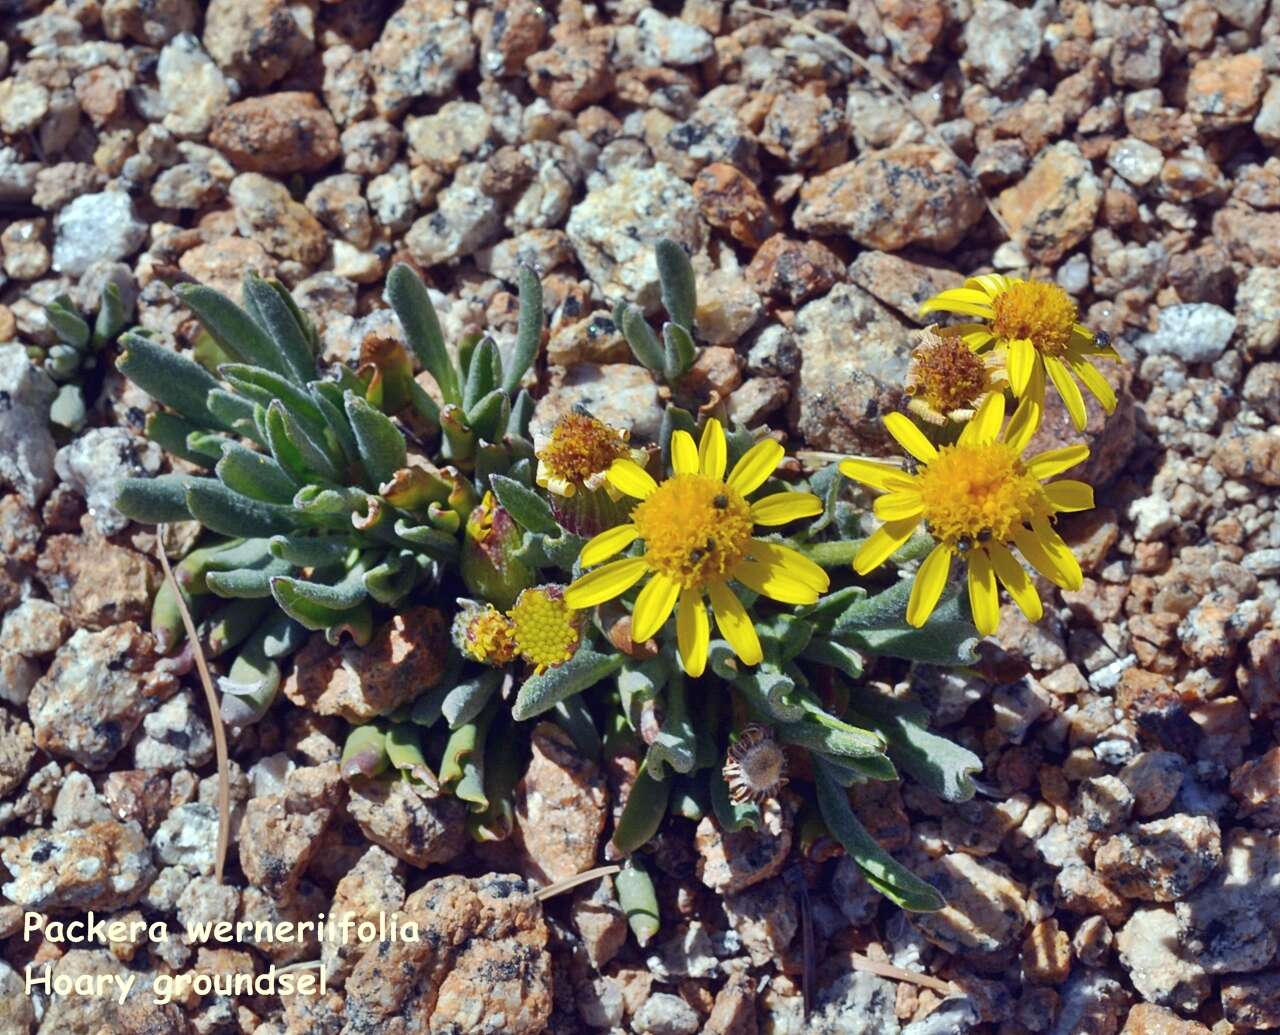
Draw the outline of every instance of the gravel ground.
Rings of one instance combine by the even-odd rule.
[[[790,22],[717,0],[577,4],[244,0],[0,0],[0,610],[1,1031],[8,1033],[620,1033],[1215,1035],[1280,1028],[1280,633],[1272,623],[1280,573],[1280,434],[1280,132],[1280,1],[878,0],[772,6],[852,48],[858,59]],[[217,819],[212,737],[196,681],[145,630],[159,576],[153,535],[110,509],[115,478],[161,471],[165,456],[138,433],[150,401],[112,372],[88,372],[88,427],[74,438],[46,417],[57,388],[18,347],[54,341],[43,306],[65,292],[86,312],[113,282],[137,324],[184,348],[198,332],[171,285],[198,280],[237,296],[245,270],[280,278],[319,322],[327,360],[349,361],[367,331],[393,332],[380,281],[395,260],[416,264],[434,289],[449,339],[487,327],[503,345],[515,337],[518,264],[542,270],[550,336],[537,424],[581,401],[643,442],[657,432],[659,392],[608,318],[616,298],[658,306],[651,242],[666,235],[688,247],[699,273],[702,351],[691,382],[745,424],[784,427],[793,446],[846,453],[882,450],[881,412],[897,405],[919,302],[981,269],[1056,279],[1127,359],[1118,414],[1088,423],[1098,508],[1063,524],[1088,576],[1080,592],[1046,592],[1046,620],[1031,627],[1009,606],[978,676],[920,672],[936,726],[984,758],[983,795],[950,807],[911,783],[869,786],[855,804],[866,827],[949,896],[944,913],[910,917],[877,898],[850,864],[805,844],[785,796],[754,835],[674,822],[657,843],[665,928],[645,950],[631,940],[607,879],[540,907],[530,888],[598,863],[622,772],[600,771],[549,725],[536,729],[513,843],[469,848],[458,813],[395,791],[348,789],[336,770],[345,713],[410,676],[393,662],[438,627],[427,615],[386,629],[382,660],[304,651],[272,717],[233,740],[233,862],[225,885],[212,878]],[[210,948],[124,937],[83,945],[23,936],[23,912],[169,921],[295,920],[344,909],[417,915],[433,937],[371,950],[306,942]],[[332,978],[327,996],[209,995],[29,998],[22,989],[27,964],[61,975],[230,974],[321,957]],[[784,868],[806,877],[818,966],[813,1016],[803,1020],[801,915]],[[927,979],[899,980],[853,968],[866,956]],[[1045,443],[1072,437],[1066,413],[1049,410]]]

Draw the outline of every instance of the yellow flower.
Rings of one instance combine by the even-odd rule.
[[[461,601],[462,605],[454,620],[453,627],[453,640],[460,652],[473,660],[497,667],[507,664],[515,657],[516,644],[510,619],[488,603],[482,606],[472,601]]]
[[[508,614],[516,651],[534,667],[536,673],[541,673],[549,667],[568,661],[576,651],[581,640],[582,615],[566,606],[562,586],[546,585],[524,590]]]
[[[1076,378],[1096,397],[1108,415],[1116,408],[1115,392],[1089,357],[1120,359],[1105,335],[1096,334],[1077,321],[1077,307],[1068,294],[1056,284],[1021,280],[993,273],[969,278],[963,287],[944,291],[922,304],[920,314],[945,311],[979,318],[982,322],[956,325],[968,346],[976,351],[989,347],[1004,354],[1009,382],[1015,396],[1043,404],[1046,373],[1057,389],[1077,430],[1085,428],[1086,409]]]
[[[625,458],[643,462],[644,451],[629,448],[627,432],[613,427],[584,412],[573,411],[560,418],[553,427],[548,439],[536,451],[538,463],[535,479],[538,485],[557,496],[571,497],[581,490],[592,491],[603,487],[616,499],[618,494],[606,481],[608,469],[614,460]]]
[[[904,414],[892,413],[885,418],[886,429],[920,466],[913,472],[888,464],[853,458],[840,463],[841,474],[886,493],[875,500],[874,512],[883,522],[856,553],[853,566],[860,575],[875,569],[908,540],[922,521],[938,543],[917,572],[905,615],[912,626],[922,626],[934,610],[948,580],[952,560],[957,554],[967,559],[969,596],[975,624],[984,635],[994,632],[999,622],[997,579],[1032,622],[1042,617],[1042,605],[1031,579],[1012,553],[1015,548],[1036,570],[1061,588],[1076,590],[1082,585],[1082,572],[1072,552],[1050,524],[1054,513],[1090,509],[1093,505],[1093,488],[1081,481],[1063,480],[1045,484],[1044,480],[1084,461],[1090,453],[1084,444],[1055,449],[1024,459],[1022,455],[1039,422],[1039,406],[1024,399],[1001,434],[1005,411],[1004,395],[990,395],[954,445],[935,446]]]
[[[949,328],[941,330],[932,326],[920,331],[920,343],[911,357],[905,389],[910,399],[907,409],[933,424],[944,425],[949,421],[960,423],[971,419],[978,406],[993,391],[1003,389],[1006,376],[995,355],[979,356],[968,348],[960,334]]]
[[[621,595],[647,575],[651,576],[636,599],[632,617],[632,638],[637,643],[655,636],[677,605],[677,643],[684,670],[693,677],[703,674],[711,635],[703,595],[709,597],[718,629],[744,664],[753,665],[762,661],[761,646],[750,617],[729,584],[733,580],[779,602],[798,605],[813,603],[830,586],[826,572],[792,548],[753,537],[754,525],[776,526],[821,513],[822,503],[811,493],[783,491],[749,504],[746,498],[767,480],[783,457],[783,447],[771,438],[756,443],[737,462],[726,480],[727,444],[720,422],[708,419],[698,445],[686,431],[673,432],[670,447],[674,475],[660,484],[629,458],[614,461],[607,475],[612,486],[640,502],[631,514],[632,521],[601,532],[584,546],[580,559],[584,567],[602,563],[641,539],[645,547],[642,555],[614,560],[578,578],[565,593],[568,606],[585,609]]]

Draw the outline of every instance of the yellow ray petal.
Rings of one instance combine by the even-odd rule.
[[[853,563],[854,571],[863,576],[878,567],[891,555],[908,540],[919,524],[919,518],[911,518],[900,521],[884,523],[865,541],[856,554]]]
[[[995,335],[985,328],[962,332],[961,337],[965,344],[972,351],[976,351],[980,350],[995,339]]]
[[[623,558],[611,562],[582,576],[566,589],[564,599],[566,606],[575,609],[585,609],[622,595],[644,576],[649,569],[643,558]]]
[[[766,438],[756,443],[737,461],[726,483],[745,497],[760,486],[774,471],[783,457],[785,450],[776,440]]]
[[[817,593],[826,592],[830,584],[830,579],[826,571],[819,565],[791,547],[752,538],[749,552],[755,560],[787,575],[808,586]]]
[[[623,458],[614,460],[607,473],[608,482],[625,495],[638,499],[646,499],[657,487],[657,483],[641,466],[632,460]]]
[[[895,412],[885,416],[884,423],[886,429],[904,450],[921,462],[927,464],[936,458],[938,454],[936,448],[910,419],[902,413]]]
[[[992,273],[973,276],[966,279],[965,283],[967,287],[978,289],[986,293],[992,299],[1008,289],[1014,281],[1010,278],[1000,274]]]
[[[990,543],[987,548],[991,556],[991,562],[1000,581],[1026,617],[1033,622],[1039,621],[1043,614],[1043,610],[1041,602],[1032,580],[1014,556],[1002,543]]]
[[[894,491],[915,489],[915,479],[899,467],[868,460],[850,458],[840,462],[838,470],[846,477],[883,491]]]
[[[752,590],[778,602],[797,606],[815,603],[820,595],[819,591],[786,570],[760,561],[745,559],[738,562],[733,571],[733,577]]]
[[[1013,531],[1014,541],[1020,553],[1036,571],[1055,585],[1064,586],[1065,577],[1034,532],[1022,526],[1016,526]]]
[[[686,431],[678,429],[672,432],[670,443],[670,453],[672,468],[675,474],[679,475],[699,473],[700,468],[698,450],[691,435]]]
[[[936,310],[961,311],[953,308],[958,305],[980,308],[986,311],[986,315],[994,316],[994,311],[991,306],[991,298],[987,292],[968,287],[962,287],[945,290],[933,296],[921,306],[920,313]]]
[[[1077,465],[1089,457],[1089,448],[1082,443],[1043,452],[1031,457],[1026,463],[1026,470],[1036,478],[1042,481]]]
[[[1095,397],[1108,415],[1114,412],[1117,404],[1117,398],[1114,389],[1104,376],[1090,360],[1081,357],[1071,360],[1071,369],[1085,386]]]
[[[1038,355],[1032,342],[1028,339],[1018,339],[1009,342],[1007,349],[1007,370],[1011,388],[1015,396],[1020,397],[1024,394],[1038,360]]]
[[[1065,406],[1077,431],[1083,431],[1087,421],[1087,413],[1083,397],[1078,386],[1062,360],[1054,356],[1048,356],[1044,360],[1048,374],[1062,398]]]
[[[923,499],[919,491],[913,489],[884,495],[875,499],[873,507],[874,515],[884,521],[894,521],[917,517],[923,513]]]
[[[1042,405],[1027,395],[1022,399],[1005,429],[1004,440],[1014,450],[1017,455],[1021,455],[1039,427],[1042,417]]]
[[[699,456],[701,473],[718,480],[723,479],[727,461],[727,451],[726,438],[720,421],[714,418],[708,418],[704,426],[699,445]]]
[[[680,592],[680,584],[669,576],[660,573],[654,575],[641,590],[637,596],[632,616],[631,636],[634,642],[641,642],[649,639],[660,629],[672,612]]]
[[[606,530],[598,534],[585,544],[579,558],[582,567],[592,567],[614,556],[625,548],[639,536],[638,528],[633,524],[624,524]]]
[[[1078,561],[1071,549],[1052,527],[1047,519],[1042,517],[1035,517],[1032,521],[1032,529],[1048,555],[1063,576],[1064,582],[1060,583],[1064,588],[1072,591],[1079,590],[1083,582],[1083,574]]]
[[[959,440],[962,445],[988,445],[996,440],[1003,422],[1005,411],[1005,400],[1002,392],[992,392],[984,400],[971,420],[964,426]]]
[[[999,607],[997,587],[990,557],[984,550],[973,550],[968,557],[968,585],[970,604],[975,626],[983,636],[994,634],[999,625]]]
[[[1094,505],[1094,494],[1092,486],[1082,481],[1069,479],[1047,483],[1044,487],[1047,497],[1056,510],[1062,512],[1072,512],[1092,509]]]
[[[741,602],[733,592],[722,582],[713,582],[707,587],[718,630],[729,643],[740,660],[747,665],[758,665],[762,659],[761,646],[752,622]]]
[[[709,641],[709,621],[700,591],[687,588],[681,592],[677,614],[677,643],[683,669],[691,677],[696,678],[702,675],[707,661]]]
[[[801,518],[816,516],[822,513],[823,507],[821,500],[815,495],[807,492],[787,491],[765,497],[752,504],[751,513],[754,523],[762,525],[771,526],[782,525]]]
[[[946,585],[950,569],[952,554],[951,548],[939,543],[924,560],[915,577],[906,612],[907,622],[916,627],[923,626],[935,608]]]

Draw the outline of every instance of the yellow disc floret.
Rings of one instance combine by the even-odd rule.
[[[455,620],[454,637],[458,649],[465,655],[475,661],[494,666],[503,666],[515,658],[516,648],[511,621],[491,605],[480,606],[472,604],[460,610]]]
[[[654,571],[667,575],[686,588],[699,587],[728,576],[744,555],[752,539],[753,521],[750,507],[741,494],[719,479],[700,474],[680,474],[664,482],[633,511],[633,522],[645,544],[645,560]]]
[[[560,419],[555,425],[548,440],[537,453],[539,461],[539,483],[559,495],[570,496],[583,487],[594,488],[593,482],[601,482],[614,460],[632,455],[625,433],[585,413],[571,412]]]
[[[1077,307],[1069,295],[1058,285],[1046,282],[1015,281],[1005,290],[997,294],[991,302],[995,315],[990,328],[999,339],[1016,340],[1029,340],[1040,354],[1046,356],[1059,356],[1066,353],[1077,318]]]
[[[581,640],[581,615],[565,604],[561,588],[557,586],[541,586],[524,590],[509,613],[516,650],[539,672],[568,660],[573,656]]]
[[[937,458],[919,471],[917,482],[923,505],[923,515],[932,536],[949,546],[963,550],[985,541],[1011,542],[1015,528],[1029,522],[1035,515],[1048,512],[1043,488],[1039,480],[1027,472],[1018,453],[1005,442],[998,441],[983,445],[955,445],[939,447]]]

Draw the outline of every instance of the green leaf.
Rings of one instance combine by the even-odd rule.
[[[262,446],[266,446],[266,437],[259,429],[257,421],[258,411],[264,412],[251,401],[220,387],[209,393],[208,406],[210,412],[223,427],[236,432]]]
[[[259,627],[272,603],[266,599],[233,599],[220,606],[200,624],[199,632],[211,657],[218,657],[242,642]]]
[[[978,632],[969,619],[964,595],[951,588],[925,625],[919,629],[906,623],[905,612],[911,589],[910,580],[903,579],[883,592],[855,602],[837,619],[832,628],[832,636],[849,645],[876,654],[935,664],[952,666],[973,664],[977,659]]]
[[[476,719],[502,684],[503,672],[493,669],[485,669],[472,678],[459,682],[446,693],[440,705],[440,712],[451,731]]]
[[[759,830],[762,820],[759,804],[750,801],[739,803],[733,801],[726,781],[720,768],[716,767],[710,770],[708,776],[708,789],[713,813],[717,823],[725,833],[733,833],[744,829]]]
[[[387,748],[387,738],[385,730],[379,725],[367,724],[352,728],[344,744],[340,762],[340,774],[348,781],[361,778],[372,779],[386,771],[391,764]]]
[[[588,689],[618,670],[625,657],[619,653],[601,654],[584,644],[571,659],[540,674],[529,677],[521,687],[512,710],[513,717],[518,721],[524,721],[551,709],[559,701]]]
[[[537,493],[512,479],[499,475],[493,475],[490,479],[490,485],[500,504],[520,526],[530,531],[556,536],[560,530],[550,507]]]
[[[352,553],[353,537],[345,535],[323,536],[277,535],[270,539],[270,550],[272,555],[301,567],[322,568],[344,563]]]
[[[271,591],[284,610],[288,611],[287,600],[290,606],[308,605],[334,612],[342,612],[352,609],[365,600],[367,594],[363,582],[363,576],[369,566],[369,554],[362,556],[340,580],[332,585],[290,577],[279,577],[272,580]],[[294,615],[300,621],[304,620],[298,616]]]
[[[182,284],[174,289],[180,300],[194,312],[210,335],[223,351],[240,361],[264,368],[282,376],[290,376],[291,369],[280,349],[275,345],[270,336],[247,312],[225,295],[207,286],[196,284]]]
[[[385,741],[386,752],[391,766],[416,781],[434,790],[439,788],[439,779],[431,770],[424,755],[417,727],[408,724],[398,723],[390,726],[387,730]]]
[[[393,530],[399,539],[427,554],[435,560],[442,562],[450,562],[456,559],[459,549],[458,540],[453,536],[426,525],[412,525],[402,517],[394,522]]]
[[[641,364],[652,371],[661,373],[664,368],[663,347],[646,320],[642,311],[633,305],[626,305],[620,308],[621,315],[620,328],[634,355]]]
[[[884,757],[885,741],[878,733],[836,722],[829,726],[808,718],[798,722],[777,724],[776,731],[780,741],[844,758],[861,759]]]
[[[498,389],[501,382],[501,358],[496,343],[492,338],[486,335],[478,344],[470,358],[463,394],[462,404],[464,411],[469,413],[483,397]]]
[[[912,701],[894,700],[864,688],[856,691],[852,713],[861,721],[874,726],[887,740],[889,754],[899,766],[934,793],[949,802],[963,802],[972,799],[976,789],[971,776],[982,771],[982,761],[976,754],[928,729],[928,712]]]
[[[100,297],[100,305],[93,332],[93,344],[96,350],[114,340],[125,326],[126,316],[119,288],[115,282],[107,282],[102,290]]]
[[[271,588],[272,595],[282,610],[305,628],[314,631],[324,630],[327,634],[334,629],[361,627],[368,622],[367,608],[360,605],[346,609],[337,609],[325,606],[299,591],[299,580],[288,580],[282,579],[273,581]],[[330,642],[336,642],[336,636],[330,635]],[[357,642],[361,641],[362,636],[356,635]]]
[[[696,309],[696,280],[690,260],[682,246],[673,240],[664,238],[658,241],[655,248],[655,257],[659,278],[663,305],[672,321],[689,332],[693,332]]]
[[[317,476],[334,484],[345,481],[337,459],[331,455],[323,438],[316,435],[314,430],[296,419],[280,400],[273,400],[267,410],[268,442],[277,461],[301,483],[314,481]]]
[[[663,325],[663,371],[667,380],[672,381],[680,377],[691,368],[696,358],[696,346],[688,331],[676,324],[670,322]]]
[[[505,393],[511,394],[516,392],[524,376],[534,363],[540,346],[544,322],[542,287],[537,274],[525,265],[519,268],[519,310],[518,327],[515,348],[501,386]]]
[[[210,393],[219,388],[218,382],[206,371],[192,360],[153,342],[135,332],[128,332],[121,341],[123,346],[116,363],[117,369],[156,400],[202,427],[230,427],[210,412],[207,401]]]
[[[398,318],[408,343],[423,366],[435,380],[446,403],[460,404],[461,396],[457,373],[447,353],[440,324],[426,287],[416,273],[407,265],[401,263],[394,266],[387,277],[385,293]]]
[[[78,351],[84,350],[89,343],[91,332],[88,324],[78,312],[70,305],[68,299],[68,305],[55,301],[45,307],[45,314],[50,324],[63,342]]]
[[[658,933],[661,927],[660,910],[653,881],[647,871],[632,855],[615,878],[615,885],[620,905],[638,945],[642,948]]]
[[[415,585],[422,569],[416,555],[408,551],[393,551],[387,553],[381,562],[370,568],[363,577],[363,583],[367,593],[378,603],[388,606],[397,606]]]
[[[117,510],[133,520],[148,524],[154,524],[190,520],[192,516],[187,504],[187,489],[196,479],[187,475],[168,474],[149,478],[125,478],[116,483],[114,504]]]
[[[518,436],[522,437],[527,436],[535,405],[533,398],[527,390],[521,389],[516,395],[513,401],[508,419],[506,433],[508,437]]]
[[[213,468],[214,459],[187,447],[187,438],[189,434],[200,430],[198,426],[182,417],[163,411],[158,411],[148,415],[146,419],[146,436],[161,446],[166,452],[189,462],[205,468]]]
[[[649,841],[656,833],[665,815],[673,781],[655,779],[646,766],[637,774],[616,825],[611,844],[619,855],[629,855]]]
[[[847,794],[830,771],[829,764],[818,755],[813,760],[817,798],[822,817],[832,834],[874,887],[904,909],[916,912],[938,911],[947,904],[936,889],[913,874],[882,849],[859,822],[849,803]]]
[[[208,571],[205,580],[208,589],[216,595],[226,599],[264,599],[271,596],[271,579],[289,574],[294,569],[286,562],[273,558],[258,566],[225,570]]]
[[[584,697],[579,694],[556,703],[552,714],[557,725],[569,735],[580,752],[585,756],[594,760],[599,760],[602,746],[602,741]]]
[[[252,299],[254,309],[282,357],[286,370],[281,372],[299,386],[305,385],[316,377],[316,361],[308,336],[297,318],[294,308],[270,282],[251,274],[245,277],[243,289],[246,299]]]
[[[367,402],[351,392],[346,392],[344,399],[345,409],[358,445],[361,461],[372,483],[376,486],[388,481],[399,470],[406,465],[407,453],[404,436],[389,418]]]
[[[323,415],[307,388],[301,387],[287,378],[262,368],[237,364],[222,364],[218,372],[230,385],[247,398],[264,406],[269,406],[277,398],[296,420],[306,425],[313,435],[320,434],[326,425]]]
[[[317,381],[310,384],[311,394],[334,441],[338,443],[349,469],[357,469],[361,466],[359,446],[346,414],[344,404],[344,390],[336,381]]]
[[[215,469],[220,480],[229,488],[238,493],[263,502],[285,505],[290,504],[299,484],[271,457],[233,442],[226,442],[223,447],[223,455]]]
[[[496,388],[476,402],[474,406],[466,412],[466,422],[482,440],[491,442],[499,438],[502,430],[509,418],[509,398],[505,392]]]
[[[213,531],[232,536],[251,537],[264,537],[289,532],[293,527],[293,512],[292,508],[251,499],[212,479],[195,479],[187,485],[187,505],[192,516]]]
[[[862,654],[854,648],[823,638],[813,638],[801,653],[801,658],[834,668],[855,680],[862,677],[864,667]]]
[[[685,680],[682,673],[673,672],[665,689],[665,713],[660,731],[650,744],[645,761],[645,768],[656,778],[665,779],[664,764],[670,766],[675,773],[687,774],[693,771],[696,762],[697,748],[697,737],[688,713],[685,694]]]

